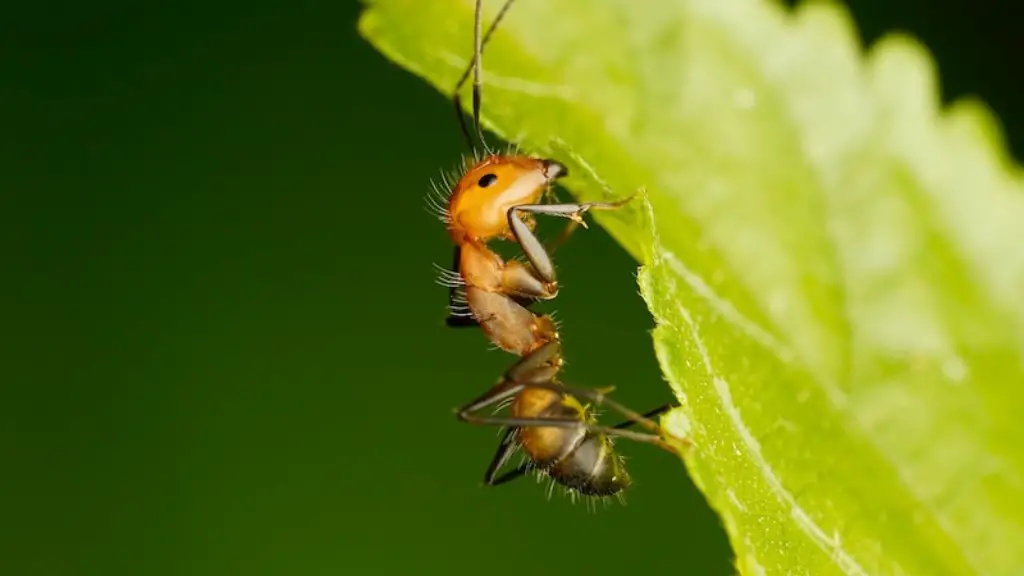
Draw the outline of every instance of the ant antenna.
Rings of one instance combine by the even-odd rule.
[[[482,0],[476,0],[475,7],[474,32],[474,51],[473,58],[457,82],[453,97],[453,102],[461,130],[470,148],[474,148],[474,143],[464,117],[461,104],[460,90],[467,80],[471,72],[473,73],[473,119],[476,135],[478,140],[488,154],[491,152],[483,133],[479,118],[482,98],[482,84],[481,79],[482,57],[483,50],[493,33],[512,5],[515,0],[506,0],[501,9],[482,38]]]

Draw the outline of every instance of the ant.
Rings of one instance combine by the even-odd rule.
[[[568,174],[567,168],[556,160],[510,153],[493,153],[485,140],[479,118],[482,97],[481,66],[483,48],[515,0],[507,0],[482,38],[482,0],[475,0],[474,58],[457,82],[452,101],[463,133],[470,148],[476,148],[464,118],[459,92],[472,71],[472,113],[476,136],[486,155],[467,168],[449,191],[438,191],[439,199],[434,207],[445,224],[454,246],[453,270],[442,272],[442,283],[449,287],[449,314],[445,322],[451,327],[479,327],[497,347],[521,357],[495,386],[457,412],[461,420],[476,424],[509,427],[485,475],[485,484],[495,486],[515,479],[534,469],[566,487],[570,493],[591,496],[620,495],[631,483],[621,457],[613,451],[612,438],[619,437],[650,443],[677,454],[676,448],[664,439],[665,431],[651,419],[671,408],[671,403],[641,415],[605,397],[613,388],[598,390],[562,384],[556,377],[563,365],[561,340],[553,317],[530,311],[532,303],[554,299],[559,291],[551,253],[581,225],[587,228],[582,216],[591,209],[618,209],[634,197],[615,202],[542,204],[553,183]],[[554,242],[543,244],[534,234],[537,215],[559,216],[571,220]],[[594,413],[578,398],[619,411],[628,420],[612,427],[598,425]],[[498,239],[515,241],[527,260],[504,260],[487,245]],[[498,472],[519,447],[523,449],[529,461],[499,477]],[[509,404],[511,417],[477,415],[482,409]],[[636,423],[650,433],[627,430]]]

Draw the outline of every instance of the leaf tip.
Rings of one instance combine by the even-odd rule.
[[[919,118],[916,122],[924,126],[933,125],[937,135],[946,136],[948,144],[966,150],[984,150],[988,157],[1004,171],[1019,180],[1024,174],[1024,170],[1012,157],[1003,125],[991,106],[975,95],[959,98],[943,108],[938,65],[928,48],[916,38],[905,32],[891,32],[879,39],[871,48],[867,56],[869,76],[876,94],[888,103],[898,116]]]
[[[362,8],[356,24],[356,30],[365,40],[370,41],[374,37],[376,32],[379,27],[379,17],[373,7],[371,0],[362,0]]]
[[[866,55],[869,78],[877,94],[896,103],[905,110],[919,109],[930,115],[936,113],[939,108],[941,100],[937,64],[928,49],[911,35],[901,32],[889,32],[871,46]]]
[[[845,46],[852,51],[859,51],[862,47],[859,31],[855,20],[847,5],[837,0],[804,0],[794,8],[793,17],[797,24],[809,30],[813,30],[816,35],[822,39],[827,39],[827,43],[839,46]]]
[[[1010,173],[1014,179],[1018,180],[1024,177],[1024,168],[1019,165],[1010,151],[1003,124],[990,105],[974,95],[954,101],[946,111],[947,128],[968,142],[963,145],[987,151],[992,159],[1006,172]]]

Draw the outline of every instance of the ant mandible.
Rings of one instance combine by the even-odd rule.
[[[614,452],[611,437],[622,437],[653,444],[675,453],[677,449],[663,438],[665,431],[650,419],[672,407],[667,405],[641,415],[605,397],[610,389],[600,390],[565,385],[556,379],[563,364],[560,336],[553,318],[530,311],[527,307],[540,300],[552,300],[558,293],[558,282],[550,254],[580,225],[587,227],[582,217],[590,209],[616,209],[630,201],[551,204],[541,203],[555,181],[567,175],[567,168],[556,160],[516,154],[495,154],[488,147],[479,119],[482,96],[481,67],[483,48],[515,0],[507,0],[482,38],[482,0],[475,1],[474,58],[457,83],[452,99],[463,134],[471,149],[475,147],[462,111],[459,91],[473,71],[473,118],[476,135],[485,152],[484,158],[469,166],[447,194],[446,206],[436,206],[454,244],[453,271],[445,271],[442,280],[450,288],[448,326],[479,326],[487,337],[500,348],[521,357],[490,390],[458,411],[459,418],[470,423],[509,427],[485,475],[486,485],[500,485],[535,469],[575,493],[591,496],[618,495],[631,484],[620,456]],[[554,242],[544,246],[534,234],[536,215],[562,216],[571,220]],[[608,407],[623,414],[628,420],[613,427],[599,426],[591,410],[576,398]],[[527,261],[504,260],[487,245],[497,239],[513,240],[520,246]],[[499,477],[497,473],[519,447],[527,454],[528,462]],[[510,401],[511,417],[479,416],[478,411]],[[626,430],[637,423],[651,433]]]

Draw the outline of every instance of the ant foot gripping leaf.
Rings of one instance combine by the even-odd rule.
[[[764,0],[566,0],[558,2],[519,0],[493,38],[485,57],[483,121],[497,134],[516,139],[527,151],[562,159],[570,168],[566,186],[585,201],[646,188],[645,200],[625,210],[594,215],[643,264],[640,286],[658,325],[653,338],[657,356],[682,406],[665,424],[684,427],[696,446],[686,457],[689,470],[725,523],[743,574],[955,574],[1024,575],[1024,185],[1019,168],[1008,159],[993,118],[976,102],[940,108],[932,62],[924,49],[906,37],[890,36],[864,53],[847,12],[835,3],[812,2],[793,12]],[[467,62],[472,41],[473,0],[374,0],[360,23],[362,32],[387,56],[448,93]],[[488,22],[500,6],[489,1]]]

